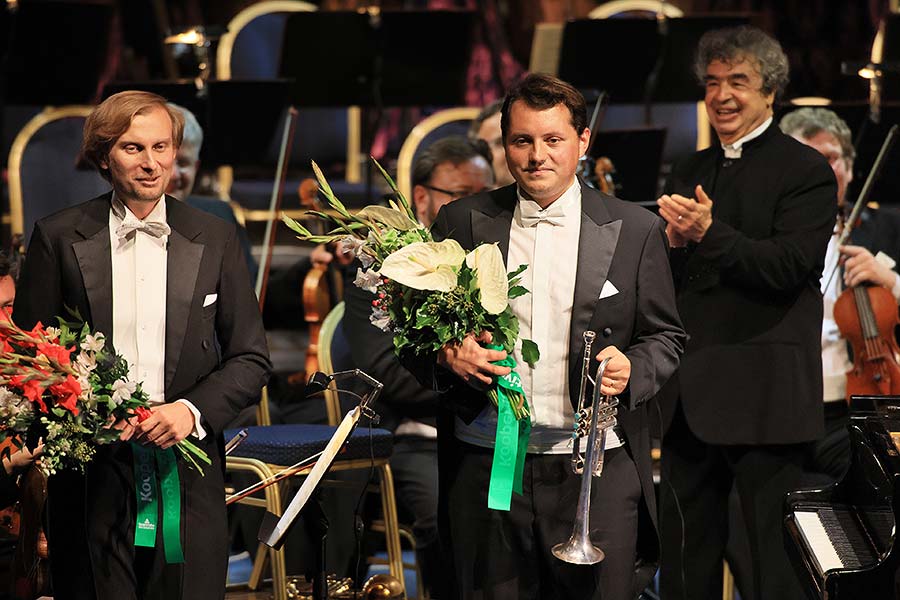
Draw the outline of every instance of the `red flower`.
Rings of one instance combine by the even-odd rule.
[[[57,405],[67,409],[74,415],[78,415],[79,411],[77,405],[77,401],[82,390],[80,384],[72,375],[68,375],[64,382],[50,386],[50,391],[57,399]]]
[[[151,411],[147,407],[139,406],[134,409],[134,412],[138,419],[138,422],[143,422],[151,416]]]
[[[16,375],[10,379],[10,385],[20,388],[24,397],[39,406],[41,412],[47,413],[48,411],[42,397],[44,389],[41,385],[41,381],[37,378],[33,378],[25,381],[26,375]]]
[[[61,365],[66,366],[70,364],[70,355],[72,350],[64,348],[58,344],[48,343],[38,343],[36,347],[39,354],[43,354],[48,358],[56,360]]]

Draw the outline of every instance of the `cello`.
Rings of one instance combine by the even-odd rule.
[[[900,395],[900,348],[897,343],[895,330],[900,324],[897,303],[891,291],[884,287],[871,285],[857,285],[846,289],[840,294],[834,305],[834,319],[842,335],[850,344],[853,351],[853,365],[847,373],[846,397],[848,401],[853,395]],[[888,133],[873,167],[847,221],[843,226],[838,243],[839,247],[846,243],[872,188],[874,182],[896,137],[898,126],[894,125]]]

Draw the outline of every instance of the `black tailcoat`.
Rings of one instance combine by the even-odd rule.
[[[164,584],[190,600],[223,598],[227,555],[227,527],[224,503],[223,430],[241,410],[257,401],[271,367],[256,297],[251,289],[235,226],[166,196],[167,221],[171,228],[168,244],[166,292],[165,379],[166,402],[186,398],[200,411],[207,435],[199,444],[213,461],[202,476],[178,462],[182,485],[182,542],[186,559],[184,569],[169,570],[175,579]],[[115,578],[133,558],[135,501],[130,444],[117,443],[101,449],[84,476],[66,472],[49,478],[49,539],[56,598],[129,598],[134,583]],[[19,283],[14,314],[17,325],[30,329],[38,320],[49,326],[70,307],[78,310],[94,330],[102,331],[111,345],[113,339],[112,270],[109,222],[111,193],[39,220],[35,227]],[[206,299],[212,294],[218,295],[212,304]]]

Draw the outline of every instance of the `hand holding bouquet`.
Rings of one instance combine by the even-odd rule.
[[[46,327],[39,323],[30,331],[24,331],[11,322],[0,322],[0,441],[11,437],[17,446],[33,448],[42,439],[44,446],[40,464],[44,473],[51,474],[63,469],[83,470],[95,454],[97,445],[110,443],[119,439],[120,433],[115,424],[149,413],[148,397],[139,384],[128,379],[128,363],[107,345],[104,335],[79,322],[69,322],[59,317],[60,328]],[[211,464],[206,453],[185,438],[176,447],[183,458],[202,472],[200,463]]]
[[[398,202],[391,201],[389,206],[368,206],[352,215],[335,196],[315,162],[313,168],[331,212],[309,211],[334,226],[326,235],[315,235],[295,220],[284,217],[285,223],[303,240],[318,243],[341,242],[345,250],[353,253],[361,261],[354,284],[375,294],[370,321],[377,327],[393,333],[396,354],[408,351],[418,355],[433,354],[447,343],[461,343],[468,334],[491,331],[493,344],[511,354],[519,338],[519,325],[507,301],[528,292],[518,283],[525,264],[507,275],[502,255],[496,244],[482,244],[468,253],[453,239],[434,242],[429,230],[416,221],[413,210],[388,174],[374,162],[398,197]],[[499,382],[517,419],[526,419],[530,413],[514,371]],[[538,348],[532,341],[522,339],[521,344],[522,357],[532,366],[539,358]],[[499,396],[496,384],[488,393],[496,406]],[[510,356],[504,366],[516,366]]]

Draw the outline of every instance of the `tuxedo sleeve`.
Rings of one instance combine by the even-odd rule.
[[[761,239],[753,239],[730,225],[715,218],[695,251],[697,255],[717,266],[722,280],[740,287],[777,292],[790,292],[805,284],[816,267],[823,259],[826,246],[834,226],[836,207],[836,184],[833,174],[824,161],[804,163],[783,177],[787,179],[781,189],[781,196],[776,204],[771,236]]]
[[[59,260],[54,247],[39,221],[34,228],[24,263],[18,279],[13,315],[14,323],[25,329],[31,329],[39,320],[45,325],[56,325],[55,317],[66,315],[62,300],[61,279]]]
[[[385,385],[380,401],[392,405],[405,415],[418,416],[433,415],[439,395],[430,389],[425,389],[408,370],[401,365],[394,351],[393,339],[390,333],[382,331],[372,324],[369,319],[372,307],[371,302],[375,297],[372,293],[354,286],[347,286],[344,295],[345,305],[344,326],[351,343],[351,352],[354,364]]]
[[[267,383],[271,368],[263,326],[256,297],[251,287],[236,228],[232,227],[221,260],[215,325],[216,339],[220,349],[219,367],[197,381],[195,385],[178,395],[188,400],[200,411],[204,421],[215,434],[220,434],[239,412],[259,399],[262,387]]]
[[[668,244],[663,223],[658,220],[655,226],[651,227],[645,240],[638,268],[635,320],[632,342],[624,352],[631,362],[631,376],[624,402],[631,410],[655,396],[675,371],[687,340],[676,306],[674,287],[669,265]]]

